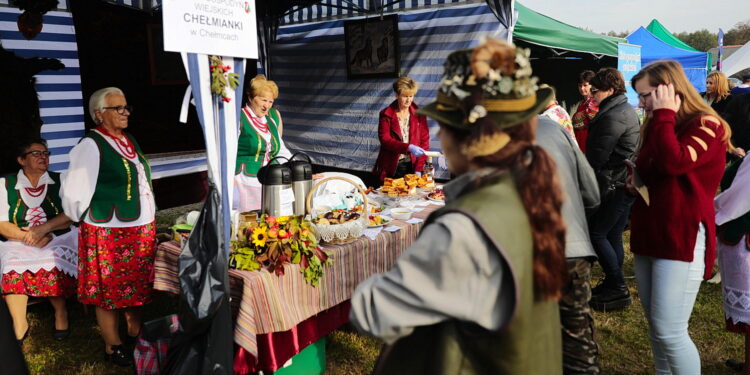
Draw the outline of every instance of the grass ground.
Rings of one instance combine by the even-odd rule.
[[[47,302],[29,306],[30,335],[25,344],[24,351],[32,374],[81,375],[132,374],[132,370],[120,368],[102,361],[103,346],[96,323],[93,310],[84,311],[81,305],[71,301],[69,305],[72,333],[68,340],[61,342],[54,341],[51,336],[53,317],[52,310]],[[595,313],[597,340],[601,348],[600,361],[603,374],[653,374],[650,346],[648,340],[646,324],[637,295],[633,277],[632,256],[627,250],[624,270],[631,292],[634,296],[634,304],[626,310],[609,313]],[[723,328],[723,314],[721,300],[721,290],[719,285],[703,283],[690,322],[690,333],[701,355],[703,374],[716,375],[733,373],[723,364],[729,358],[742,359],[743,341],[741,336],[726,332]],[[361,335],[346,327],[333,332],[327,339],[327,374],[342,375],[356,375],[369,373],[373,367],[381,346],[378,340]],[[144,311],[144,321],[176,311],[176,298],[160,295]],[[597,265],[594,270],[594,284],[602,275]],[[625,239],[626,247],[630,241],[626,231]]]

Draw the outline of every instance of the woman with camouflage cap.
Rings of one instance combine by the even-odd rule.
[[[389,272],[372,277],[359,285],[352,298],[351,322],[360,330],[383,339],[387,344],[376,367],[377,373],[442,374],[560,374],[562,370],[560,323],[557,303],[565,277],[564,238],[565,231],[560,210],[562,201],[553,160],[535,143],[536,115],[550,100],[551,89],[537,89],[526,51],[495,40],[488,40],[473,50],[456,51],[448,57],[436,101],[418,111],[440,122],[439,138],[450,171],[459,176],[445,186],[446,207],[431,214],[415,243],[401,256]]]

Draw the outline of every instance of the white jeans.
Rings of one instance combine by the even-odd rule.
[[[655,364],[656,374],[689,375],[701,373],[700,356],[688,333],[688,323],[704,273],[705,239],[705,227],[701,223],[697,236],[693,262],[687,262],[635,255],[634,264],[637,287],[646,318],[650,328],[649,332]]]

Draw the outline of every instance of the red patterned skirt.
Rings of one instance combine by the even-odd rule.
[[[154,261],[156,248],[155,223],[139,226],[120,228],[100,227],[81,222],[79,232],[78,295],[80,303],[94,305],[109,310],[143,305],[151,302],[154,276]]]
[[[76,279],[55,268],[49,271],[42,269],[35,273],[28,270],[20,274],[16,271],[12,271],[2,275],[2,294],[21,294],[36,297],[61,297],[68,298],[74,294],[76,286]]]

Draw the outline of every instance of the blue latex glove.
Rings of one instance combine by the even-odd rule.
[[[408,147],[408,150],[413,156],[418,158],[419,157],[423,156],[425,152],[421,147],[414,145],[410,144]]]

